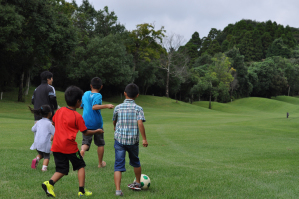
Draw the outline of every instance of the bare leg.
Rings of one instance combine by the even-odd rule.
[[[52,179],[54,183],[55,183],[64,176],[64,174],[57,172],[55,172],[51,178],[51,181]]]
[[[134,167],[134,171],[136,179],[136,182],[139,183],[140,183],[141,173],[141,167]]]
[[[98,167],[101,168],[101,167],[105,167],[106,165],[106,163],[107,162],[103,161],[104,150],[104,146],[99,146],[97,150],[99,163]]]
[[[39,153],[37,156],[39,159],[39,160],[43,158]]]
[[[43,161],[43,165],[48,166],[49,162],[49,159],[44,159]]]
[[[78,171],[78,175],[79,187],[84,187],[85,183],[85,168],[83,167],[84,168],[80,168]]]
[[[84,145],[81,146],[81,150],[80,153],[83,158],[84,158],[85,152],[86,151],[89,149],[89,146],[84,144]]]
[[[118,171],[115,171],[114,174],[114,179],[116,190],[121,190],[120,187],[122,175],[122,172]]]

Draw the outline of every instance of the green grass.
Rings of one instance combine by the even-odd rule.
[[[148,175],[151,179],[151,186],[148,191],[134,192],[125,187],[134,180],[133,168],[126,162],[127,172],[123,173],[122,183],[121,187],[124,193],[124,198],[269,198],[297,198],[299,194],[299,149],[298,140],[299,114],[298,110],[299,98],[280,96],[273,99],[255,98],[246,98],[224,104],[213,102],[211,110],[207,109],[209,102],[197,102],[190,104],[175,101],[164,97],[141,96],[136,99],[136,103],[143,107],[146,119],[145,125],[149,146],[145,148],[140,146],[140,156],[143,173]],[[30,104],[30,96],[28,96],[25,103],[16,103],[14,93],[5,93],[4,98],[0,103],[0,126],[1,132],[0,151],[1,155],[0,168],[0,198],[46,198],[41,186],[42,182],[49,179],[55,171],[53,156],[51,156],[48,172],[42,174],[40,164],[37,170],[32,170],[30,166],[32,159],[36,156],[36,152],[29,149],[33,141],[33,134],[30,130],[33,125],[33,117],[26,106]],[[104,159],[107,163],[107,167],[103,169],[97,169],[97,161],[96,146],[92,144],[90,151],[86,153],[85,160],[87,165],[86,170],[86,188],[93,192],[92,198],[114,198],[115,189],[113,178],[114,155],[113,140],[112,110],[101,110],[104,119],[105,137],[106,144]],[[76,198],[78,191],[77,173],[72,171],[55,184],[55,191],[57,198]],[[57,92],[59,106],[65,106],[63,92]],[[120,104],[123,100],[119,98],[104,99],[106,103]],[[77,141],[80,145],[83,136],[78,132]],[[286,120],[286,112],[290,112],[290,117]],[[82,114],[82,109],[77,111]]]

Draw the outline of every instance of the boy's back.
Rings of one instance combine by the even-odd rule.
[[[87,130],[82,117],[79,113],[74,110],[71,109],[66,107],[61,107],[55,114],[53,118],[53,122],[55,123],[55,135],[54,137],[52,146],[51,151],[56,152],[58,152],[66,154],[76,153],[78,150],[78,146],[76,141],[75,141],[78,131],[85,132],[83,131]]]
[[[90,91],[86,91],[83,96],[82,98],[82,102],[81,106],[83,109],[83,118],[85,122],[85,124],[88,129],[94,129],[103,128],[103,120],[101,114],[101,110],[94,110],[91,108],[95,105],[101,105],[102,103],[102,95],[99,93],[94,93]]]
[[[120,143],[126,145],[132,145],[138,142],[139,142],[139,135],[138,120],[142,120],[144,123],[145,121],[144,113],[142,107],[136,104],[134,100],[130,99],[126,99],[123,103],[116,106],[113,115],[113,121],[117,120],[114,138]]]

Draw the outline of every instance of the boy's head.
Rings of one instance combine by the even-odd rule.
[[[51,85],[53,81],[53,74],[52,73],[48,71],[45,71],[40,74],[41,80],[42,81],[44,81],[49,82],[47,83]]]
[[[70,86],[66,89],[65,94],[65,100],[68,106],[73,106],[73,107],[77,105],[78,99],[79,101],[80,102],[81,102],[83,94],[83,91],[79,88],[75,86]]]
[[[124,92],[125,92],[126,96],[129,98],[134,99],[138,96],[139,92],[139,89],[137,85],[133,83],[131,83],[127,85]]]
[[[99,77],[95,77],[91,80],[91,84],[90,82],[92,88],[95,89],[100,90],[102,87],[102,81]]]

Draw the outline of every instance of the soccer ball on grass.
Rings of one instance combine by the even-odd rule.
[[[151,183],[150,179],[147,175],[143,174],[141,174],[140,182],[141,186],[141,189],[145,190],[149,188],[150,187],[150,183]],[[134,182],[136,182],[136,178],[135,177]]]

